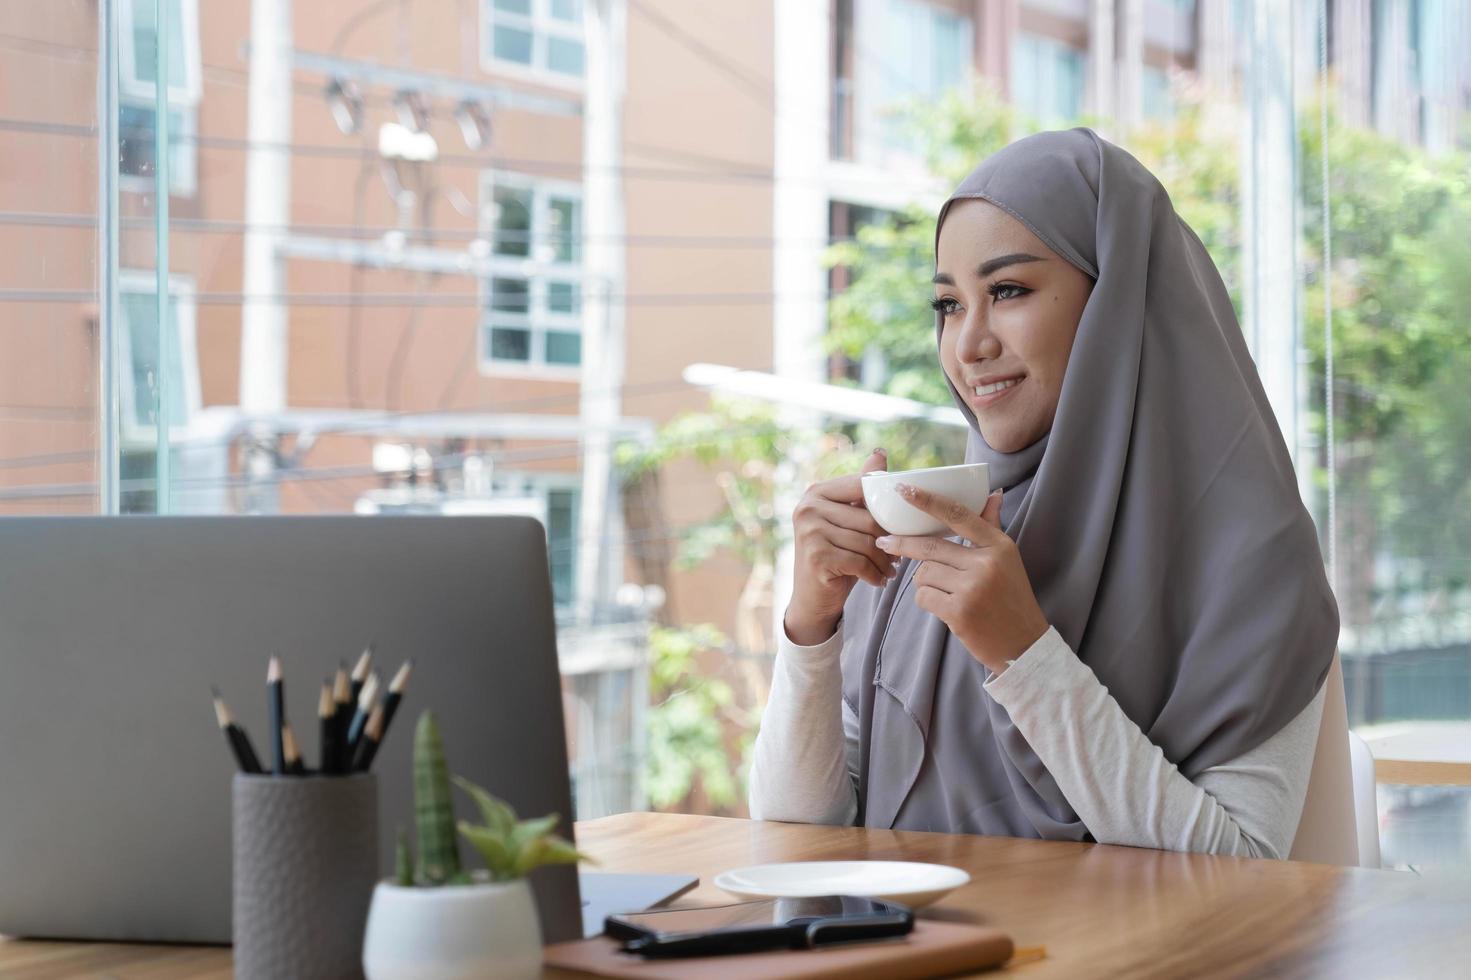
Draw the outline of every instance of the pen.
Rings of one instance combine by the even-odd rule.
[[[364,727],[363,733],[358,745],[352,771],[357,772],[368,771],[382,739],[385,723],[385,707],[381,703],[374,706]]]
[[[336,708],[333,698],[331,684],[324,682],[319,700],[320,744],[321,748],[320,771],[324,774],[332,774],[342,771],[340,743],[340,731],[337,723]]]
[[[259,760],[245,732],[233,719],[218,688],[212,688],[214,706],[219,726],[224,733],[235,757],[240,771],[245,773],[258,774],[262,772]]]
[[[269,719],[273,735],[273,771],[277,776],[287,772],[282,732],[286,723],[284,708],[284,685],[279,657],[273,655],[269,661],[267,678]]]
[[[378,674],[372,673],[363,686],[349,730],[346,743],[349,757],[353,757],[377,695],[379,684]]]

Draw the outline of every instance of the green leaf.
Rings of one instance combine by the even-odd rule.
[[[453,776],[454,784],[469,795],[478,807],[485,825],[495,833],[504,837],[511,834],[516,825],[516,816],[514,810],[503,801],[493,796],[476,784],[460,776]]]
[[[554,830],[559,821],[559,815],[551,814],[544,817],[526,820],[517,823],[511,834],[510,842],[513,850],[520,851],[536,840],[546,836]]]
[[[520,876],[516,870],[517,856],[505,837],[488,828],[475,826],[463,820],[458,823],[458,830],[481,856],[493,880],[502,880]]]
[[[516,877],[522,877],[539,866],[574,864],[584,860],[593,863],[591,859],[577,851],[571,843],[559,837],[550,836],[538,838],[521,853],[516,865]]]

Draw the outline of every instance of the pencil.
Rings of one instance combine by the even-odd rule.
[[[351,758],[346,749],[346,740],[352,714],[352,701],[350,695],[350,684],[346,665],[340,662],[333,684],[333,696],[335,712],[333,722],[336,732],[336,742],[338,754],[338,771],[347,771]]]
[[[381,741],[386,734],[401,700],[411,674],[414,662],[410,659],[404,662],[390,683],[388,690],[382,700],[384,710],[383,727],[379,737]]]
[[[359,699],[363,687],[371,671],[374,646],[370,643],[360,656],[351,673],[350,698],[350,703],[356,703]]]
[[[336,707],[333,699],[331,683],[324,682],[319,700],[320,743],[321,747],[320,770],[323,774],[331,774],[341,771],[339,728],[337,724]]]
[[[262,772],[259,760],[245,732],[233,719],[218,688],[212,688],[213,701],[219,727],[225,735],[237,762],[240,772],[258,774]]]
[[[374,705],[364,728],[361,739],[358,743],[352,772],[365,772],[369,770],[382,738],[386,722],[384,704]]]
[[[282,728],[281,739],[283,747],[284,767],[285,772],[292,775],[300,775],[305,774],[305,767],[302,761],[298,745],[288,721]]]
[[[349,758],[355,758],[354,754],[377,695],[379,684],[378,674],[372,673],[364,684],[357,704],[357,708],[350,725],[346,744]]]
[[[273,735],[273,772],[277,775],[283,775],[287,772],[282,732],[286,723],[284,707],[284,684],[279,656],[272,656],[269,661],[267,678],[269,719]]]

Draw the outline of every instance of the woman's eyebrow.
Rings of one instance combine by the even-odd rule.
[[[1001,269],[1012,265],[1045,260],[1041,257],[1025,253],[1011,253],[987,261],[979,266],[976,273],[978,278],[986,278]],[[953,277],[947,273],[942,272],[935,275],[931,284],[954,286],[955,282]]]
[[[1036,256],[1026,253],[1012,253],[986,261],[977,268],[977,277],[982,278],[988,277],[999,270],[1012,265],[1030,262],[1043,261],[1042,257]]]

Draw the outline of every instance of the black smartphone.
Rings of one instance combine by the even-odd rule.
[[[905,905],[848,895],[754,901],[704,908],[659,910],[608,916],[605,923],[607,935],[623,941],[623,951],[650,957],[671,957],[717,955],[767,950],[813,948],[831,944],[903,936],[913,929],[913,915]]]

